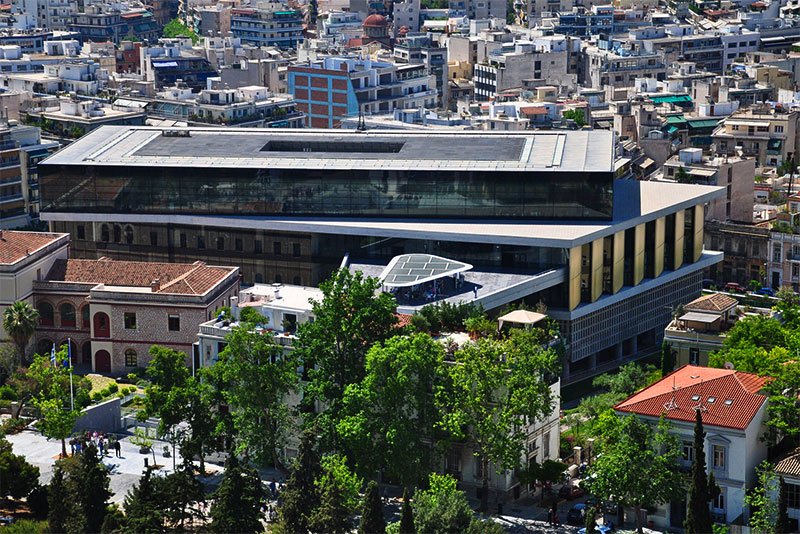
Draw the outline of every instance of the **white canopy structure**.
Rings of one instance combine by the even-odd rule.
[[[514,310],[498,318],[499,325],[499,329],[502,329],[505,322],[508,322],[517,324],[532,325],[546,318],[546,315],[528,310]]]

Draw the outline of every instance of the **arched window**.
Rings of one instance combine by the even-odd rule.
[[[110,235],[109,226],[106,224],[102,224],[101,227],[101,241],[106,242],[110,241]]]
[[[91,369],[92,361],[92,348],[91,341],[86,341],[82,346],[82,365],[86,366],[87,364]]]
[[[41,302],[37,304],[37,310],[39,313],[39,322],[40,326],[54,326],[54,311],[53,307],[50,303],[46,302]]]
[[[132,226],[131,225],[127,225],[124,232],[125,240],[127,244],[133,244],[134,240],[134,231]]]
[[[138,359],[137,352],[132,349],[127,349],[124,354],[125,358],[125,363],[126,367],[138,367]]]
[[[59,311],[61,323],[61,327],[76,327],[76,311],[74,306],[70,303],[64,303],[59,306]]]
[[[81,314],[81,324],[82,328],[86,329],[90,328],[90,308],[89,304],[85,304],[80,308]]]
[[[102,338],[106,338],[110,337],[110,322],[107,313],[99,312],[94,315],[94,337]]]
[[[45,338],[39,340],[37,344],[37,353],[41,355],[45,355],[49,356],[51,352],[53,345],[53,341],[49,339]]]
[[[114,233],[114,241],[115,243],[119,243],[121,242],[122,234],[122,229],[120,225],[114,225],[113,231]]]

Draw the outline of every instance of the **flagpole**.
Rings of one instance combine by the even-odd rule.
[[[74,411],[74,402],[73,379],[73,367],[71,361],[71,338],[68,338],[68,355],[70,378],[70,391],[71,411]]]

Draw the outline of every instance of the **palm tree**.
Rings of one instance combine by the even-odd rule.
[[[3,312],[3,327],[5,331],[11,338],[18,348],[21,363],[24,359],[26,355],[26,348],[33,334],[38,323],[39,315],[38,311],[25,301],[16,301]]]

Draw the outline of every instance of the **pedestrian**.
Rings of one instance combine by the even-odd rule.
[[[478,290],[477,286],[473,286],[473,288],[474,298],[477,299],[478,294]]]
[[[115,440],[113,446],[115,450],[115,453],[116,457],[121,457],[121,445],[119,440]]]
[[[98,439],[98,448],[99,456],[102,458],[104,455],[104,440],[101,435]]]

